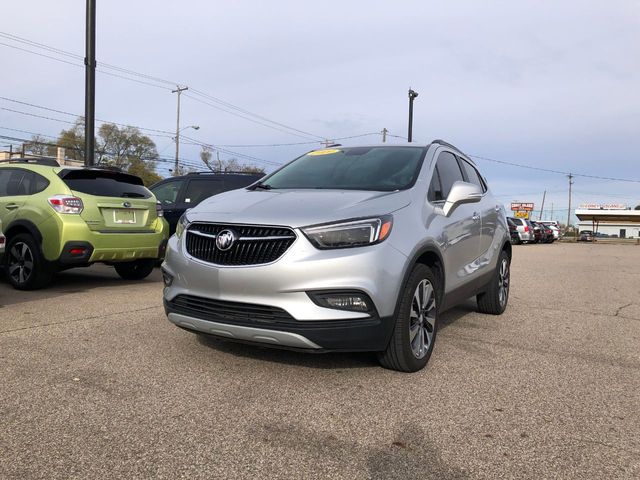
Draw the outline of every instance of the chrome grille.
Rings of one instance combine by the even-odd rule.
[[[195,258],[212,264],[230,266],[256,265],[270,263],[280,258],[295,241],[296,236],[292,229],[286,227],[203,223],[194,223],[189,225],[186,234],[186,247],[188,254]],[[225,230],[232,230],[237,238],[233,245],[227,250],[220,250],[216,245],[217,235]]]

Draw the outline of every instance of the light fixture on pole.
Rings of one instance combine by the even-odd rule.
[[[414,99],[418,97],[418,93],[410,88],[408,93],[409,99],[409,113],[408,132],[408,136],[407,138],[408,142],[412,142],[412,138],[413,116],[413,105]]]

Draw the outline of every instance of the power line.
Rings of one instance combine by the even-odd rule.
[[[324,139],[324,137],[293,127],[252,112],[227,101],[220,99],[200,90],[191,88],[191,91],[195,94],[235,111],[235,113],[224,108],[208,104],[213,107],[247,120],[251,120],[246,116],[255,117],[255,118],[286,129],[280,131],[294,135],[299,134],[320,139]],[[171,90],[168,85],[174,86],[178,84],[184,84],[184,82],[177,82],[168,80],[129,69],[106,63],[100,62],[98,66],[98,71],[105,74],[124,79],[167,90]],[[83,60],[82,56],[42,43],[5,32],[0,32],[0,37],[16,42],[25,44],[35,48],[39,48],[52,53],[75,59],[79,61]],[[12,48],[83,68],[82,64],[73,62],[1,42],[0,44]],[[156,82],[156,85],[147,81],[138,80],[111,72],[105,72],[102,68],[112,69],[118,72]],[[267,126],[263,123],[253,120],[256,123]],[[165,84],[165,86],[157,85],[157,83]]]

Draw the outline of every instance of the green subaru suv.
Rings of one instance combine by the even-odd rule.
[[[82,266],[87,266],[97,262],[113,265],[123,279],[142,279],[150,274],[158,260],[164,257],[169,230],[160,206],[151,192],[145,188],[139,177],[118,171],[95,168],[62,167],[53,161],[47,163],[25,161],[0,164],[0,222],[6,243],[4,253],[0,252],[9,282],[17,289],[36,289],[47,285],[56,271]]]

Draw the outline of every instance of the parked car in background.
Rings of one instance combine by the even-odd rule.
[[[553,243],[555,240],[553,233],[553,231],[549,226],[544,224],[540,222],[536,222],[536,224],[540,229],[542,233],[542,237],[541,242],[544,243]]]
[[[592,242],[594,238],[593,231],[587,230],[583,230],[579,232],[579,234],[578,241],[591,242]]]
[[[170,238],[167,257],[162,266],[165,285],[164,304],[169,321],[184,329],[229,339],[311,351],[375,351],[382,366],[407,373],[425,367],[433,350],[440,313],[475,295],[480,313],[501,314],[507,306],[510,284],[511,247],[504,210],[469,157],[445,142],[435,141],[428,145],[416,144],[329,148],[304,154],[248,188],[227,192],[208,199],[182,216],[175,235]]]
[[[168,237],[168,226],[162,216],[162,211],[152,193],[145,187],[139,177],[118,171],[96,168],[62,167],[52,160],[23,160],[0,164],[0,219],[7,240],[3,260],[9,282],[16,288],[26,290],[40,288],[48,284],[56,271],[102,262],[114,266],[117,273],[124,279],[142,279],[149,275],[158,259],[163,258]]]
[[[520,242],[525,243],[529,243],[534,241],[534,237],[533,232],[527,220],[513,217],[509,217],[512,222],[516,225],[518,233],[520,240]]]
[[[522,240],[520,238],[518,231],[517,226],[513,220],[509,217],[507,217],[507,222],[509,230],[511,243],[513,244],[517,244],[518,245],[522,243]]]
[[[536,222],[530,220],[526,220],[530,228],[530,229],[533,233],[533,243],[538,243],[542,241],[544,236],[542,230],[540,226],[538,226]]]
[[[554,239],[554,240],[558,240],[560,237],[561,236],[559,227],[553,224],[551,224],[543,223],[546,225],[551,229]]]
[[[187,209],[195,207],[203,200],[217,194],[231,190],[245,187],[254,183],[264,176],[263,174],[235,172],[225,173],[199,172],[165,179],[149,187],[162,206],[165,217],[169,224],[171,234],[175,233],[177,222]]]

